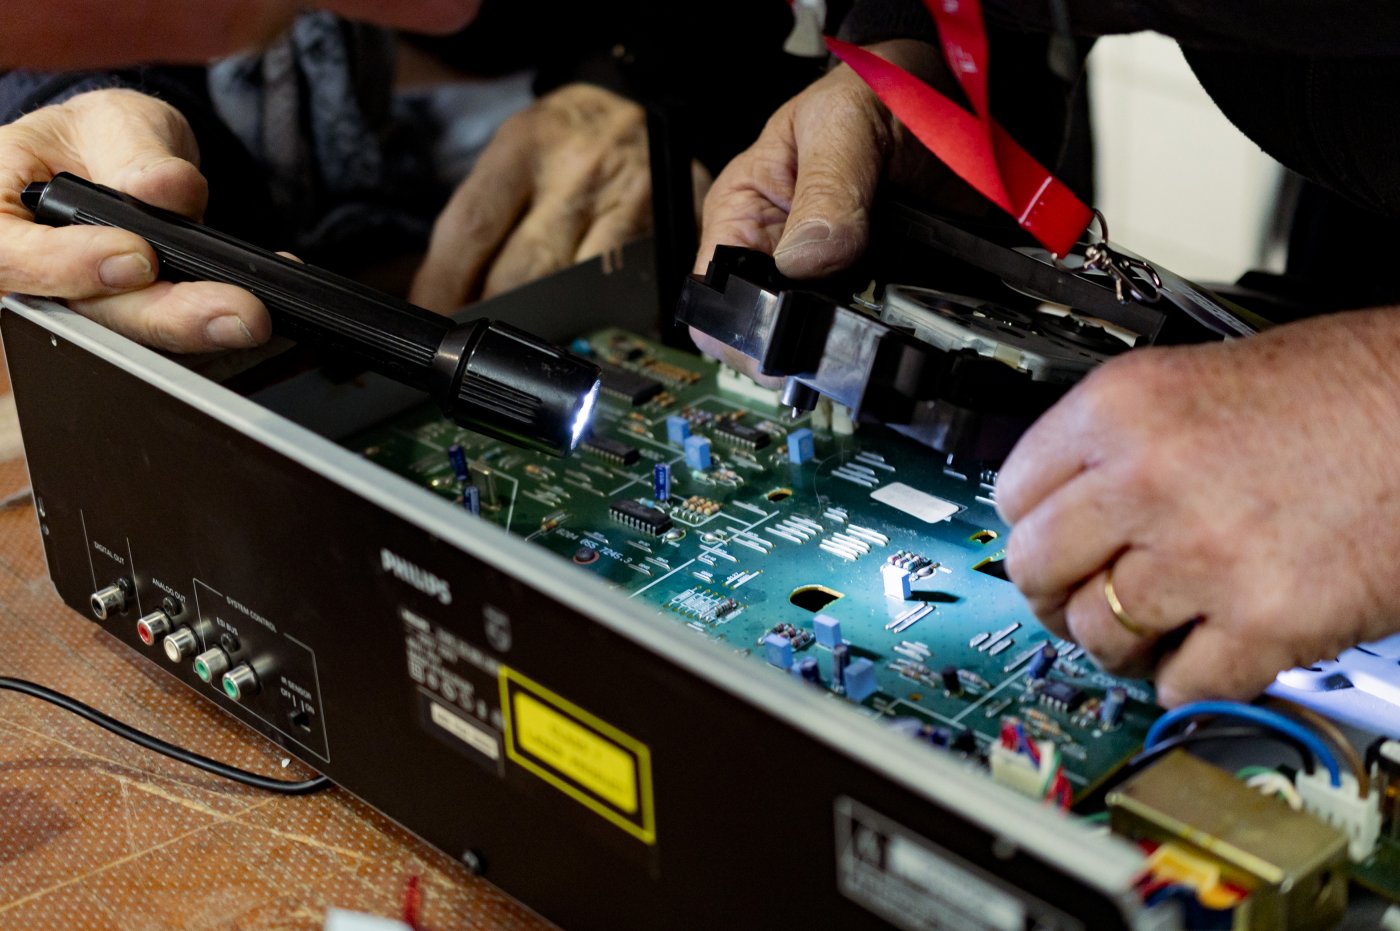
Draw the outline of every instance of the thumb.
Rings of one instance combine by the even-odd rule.
[[[79,150],[79,161],[87,167],[91,180],[125,192],[151,204],[196,219],[201,219],[208,202],[208,183],[197,167],[199,152],[195,136],[184,116],[166,102],[131,90],[111,89],[80,95],[69,102],[79,127],[74,143]]]
[[[883,110],[863,86],[832,86],[815,107],[801,107],[794,115],[794,134],[798,156],[793,198],[784,230],[773,252],[780,271],[792,278],[815,278],[845,269],[859,259],[868,242],[870,209],[886,158],[889,130]]]

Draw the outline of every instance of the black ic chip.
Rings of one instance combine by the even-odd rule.
[[[770,435],[762,431],[746,425],[727,422],[717,426],[715,431],[718,438],[735,445],[757,450],[767,447],[771,441]]]
[[[660,394],[664,388],[663,384],[655,379],[606,364],[601,364],[601,387],[604,392],[622,399],[634,406],[643,404]]]
[[[618,499],[611,504],[610,513],[617,521],[656,537],[672,528],[672,520],[665,512],[632,499]]]
[[[1050,680],[1045,682],[1040,691],[1040,695],[1043,702],[1054,707],[1072,711],[1085,700],[1084,692],[1079,688],[1069,683],[1057,680]]]
[[[637,448],[607,437],[589,436],[584,440],[582,445],[585,449],[619,465],[630,465],[638,461],[640,454]]]

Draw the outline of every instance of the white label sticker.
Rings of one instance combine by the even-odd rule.
[[[936,523],[947,519],[962,509],[960,505],[934,496],[903,483],[891,483],[871,492],[871,498],[886,504],[928,523]]]
[[[435,702],[431,702],[429,712],[432,721],[444,730],[493,760],[500,760],[500,748],[495,734],[452,712]]]

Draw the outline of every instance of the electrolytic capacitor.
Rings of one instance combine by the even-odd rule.
[[[950,665],[943,667],[940,674],[944,688],[950,695],[957,695],[962,693],[962,685],[958,670],[956,666]]]
[[[653,498],[658,502],[664,502],[669,500],[671,493],[671,471],[668,463],[658,463],[654,465],[653,476]]]
[[[1058,652],[1054,645],[1047,642],[1041,648],[1032,658],[1027,668],[1027,677],[1031,680],[1036,681],[1044,679],[1053,667],[1058,657]]]
[[[816,683],[820,683],[820,677],[817,659],[811,657],[807,657],[798,662],[793,668],[796,675],[807,682]]]
[[[465,482],[470,481],[470,473],[465,451],[461,444],[453,443],[447,450],[449,462],[458,481]]]
[[[844,674],[850,660],[850,647],[844,643],[839,643],[831,648],[832,662],[832,670],[831,677],[833,684],[839,687],[844,687]]]
[[[480,511],[480,492],[478,486],[471,484],[465,487],[463,491],[463,508],[468,512],[474,515],[479,515]]]
[[[1127,692],[1122,686],[1115,686],[1108,689],[1106,693],[1100,709],[1100,722],[1107,727],[1117,727],[1122,721],[1127,700]]]

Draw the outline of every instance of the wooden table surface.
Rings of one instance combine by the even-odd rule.
[[[406,891],[414,877],[422,896],[419,926],[425,929],[473,928],[538,929],[551,925],[338,788],[309,797],[287,798],[232,784],[152,754],[44,702],[0,690],[0,929],[320,929],[330,906],[401,919]],[[242,768],[285,778],[306,778],[309,771],[295,762],[284,768],[280,750],[59,602],[47,578],[33,505],[23,498],[0,508],[0,675],[29,679],[68,694],[147,732]],[[0,460],[0,501],[24,489],[28,482],[22,459]],[[0,450],[5,446],[4,419],[0,415]],[[0,396],[8,388],[0,364]]]

